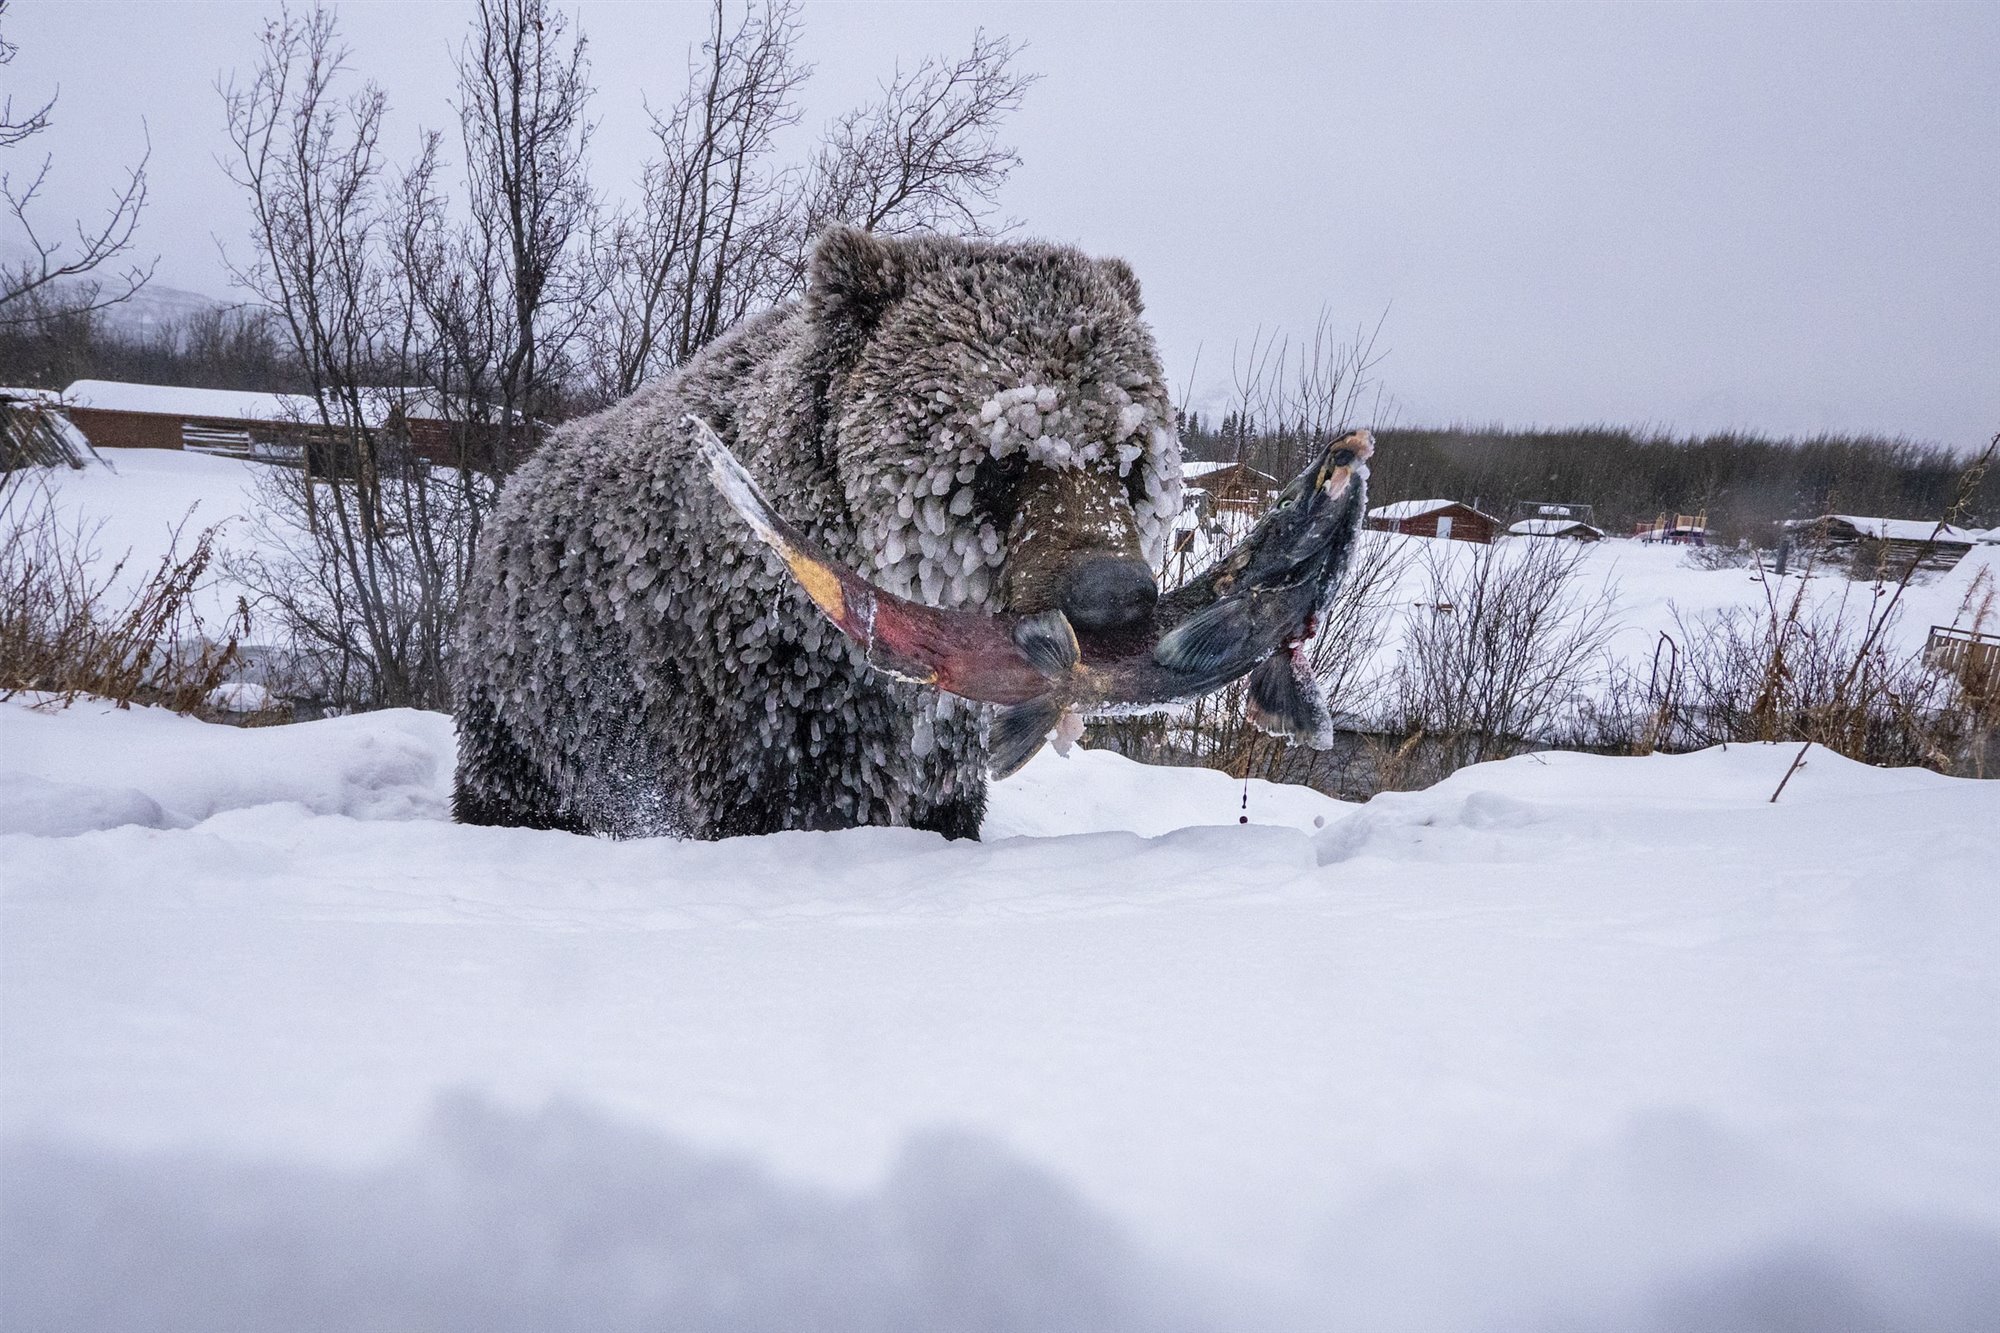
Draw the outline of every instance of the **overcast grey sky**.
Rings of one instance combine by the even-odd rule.
[[[2000,4],[1495,5],[850,3],[807,0],[805,130],[867,96],[898,61],[964,48],[979,25],[1027,41],[1026,65],[1044,76],[1009,129],[1025,160],[1002,200],[1026,231],[1133,261],[1177,384],[1200,356],[1196,401],[1216,399],[1232,352],[1260,327],[1309,328],[1324,305],[1345,325],[1371,323],[1387,309],[1380,374],[1400,423],[1604,421],[1681,429],[1874,430],[1975,445],[2000,428]],[[6,32],[22,49],[6,80],[18,103],[61,85],[58,126],[39,143],[58,158],[49,214],[93,207],[151,127],[154,195],[142,236],[167,284],[227,294],[212,236],[241,247],[242,209],[214,162],[222,143],[216,75],[248,66],[264,4],[18,0]],[[599,99],[598,178],[607,194],[627,193],[644,149],[640,95],[671,101],[704,22],[700,4],[585,0],[573,9],[591,40]],[[389,90],[399,153],[422,124],[446,124],[450,53],[467,15],[461,2],[377,3],[340,7],[357,65]]]

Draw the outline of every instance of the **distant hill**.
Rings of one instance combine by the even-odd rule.
[[[99,317],[109,331],[126,337],[142,337],[194,314],[223,308],[234,304],[202,293],[149,282],[133,297],[103,311]]]
[[[168,325],[200,312],[223,308],[236,303],[199,292],[150,281],[133,297],[102,312],[98,319],[105,331],[115,336],[144,337]],[[14,237],[0,238],[0,266],[12,267],[32,257],[32,251]],[[116,285],[116,274],[105,274],[106,285]],[[72,282],[56,284],[59,289],[77,285]]]

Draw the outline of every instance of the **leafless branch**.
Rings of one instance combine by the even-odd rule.
[[[75,221],[73,241],[52,236],[36,223],[33,206],[48,181],[53,159],[46,155],[24,182],[10,173],[0,173],[0,200],[27,241],[29,255],[0,269],[0,328],[95,312],[129,299],[152,277],[158,261],[128,263],[115,277],[93,277],[130,252],[146,200],[150,141],[137,166],[130,168],[98,223]],[[0,105],[0,150],[15,148],[51,127],[57,95],[25,113],[16,113],[11,93]],[[0,69],[13,62],[18,47],[0,37]],[[0,22],[5,18],[8,0],[0,0]]]

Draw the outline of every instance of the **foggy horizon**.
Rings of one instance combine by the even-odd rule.
[[[1227,404],[1232,353],[1275,331],[1308,337],[1323,310],[1338,330],[1380,328],[1381,425],[1612,425],[1677,432],[1875,433],[1977,448],[2000,426],[2000,257],[1993,244],[2000,194],[2000,10],[1976,5],[1266,7],[853,3],[807,3],[801,54],[816,67],[781,157],[798,159],[827,121],[927,54],[963,52],[978,27],[1026,43],[1020,67],[1041,77],[1001,133],[1024,159],[999,198],[1017,233],[1127,258],[1138,272],[1176,394],[1207,414]],[[192,6],[28,2],[8,11],[6,37],[20,47],[5,88],[20,107],[61,91],[53,129],[4,161],[17,176],[49,152],[55,165],[39,216],[46,225],[94,215],[150,137],[152,198],[137,239],[162,285],[232,298],[217,242],[244,258],[245,203],[215,161],[226,145],[216,80],[249,73],[259,24],[277,8],[235,0]],[[671,103],[705,27],[704,6],[587,3],[567,8],[589,39],[596,95],[595,186],[609,203],[629,199],[648,143],[642,102]],[[341,6],[353,72],[387,90],[389,157],[407,158],[421,126],[449,127],[451,64],[467,5]]]

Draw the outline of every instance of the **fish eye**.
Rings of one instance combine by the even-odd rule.
[[[1355,451],[1344,448],[1335,451],[1332,456],[1331,461],[1335,467],[1344,467],[1352,465],[1355,460]]]

